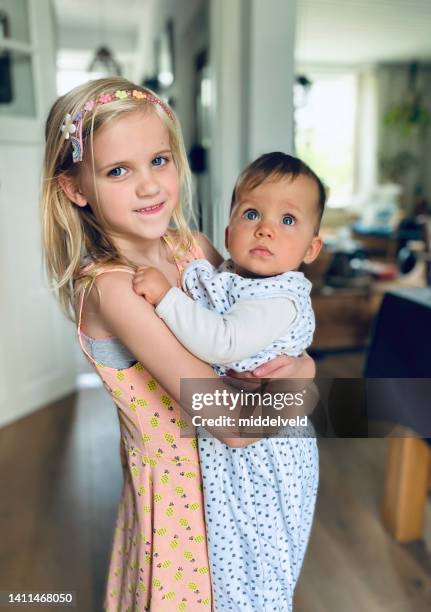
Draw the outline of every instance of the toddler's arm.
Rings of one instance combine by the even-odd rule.
[[[264,349],[276,339],[285,335],[296,316],[296,310],[292,302],[286,298],[279,298],[248,300],[240,300],[226,314],[222,315],[203,307],[177,288],[170,288],[156,308],[157,313],[186,348],[201,359],[209,363],[228,364],[253,355]]]

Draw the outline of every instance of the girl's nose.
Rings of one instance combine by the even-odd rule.
[[[139,178],[136,189],[137,195],[140,197],[152,196],[156,195],[160,192],[160,188],[159,184],[156,179],[150,171],[143,173],[139,176]]]

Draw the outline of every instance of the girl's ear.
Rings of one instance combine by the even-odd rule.
[[[311,263],[316,259],[320,252],[323,245],[323,242],[320,236],[314,236],[304,258],[303,262],[307,264]]]
[[[80,190],[76,178],[63,174],[58,177],[58,182],[62,190],[68,199],[72,202],[81,207],[84,207],[88,204],[87,199]]]

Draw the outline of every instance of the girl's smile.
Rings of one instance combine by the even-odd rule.
[[[137,210],[135,211],[137,212],[144,215],[153,214],[155,214],[159,212],[163,207],[165,203],[161,201],[161,203],[153,205],[154,206],[144,207]]]

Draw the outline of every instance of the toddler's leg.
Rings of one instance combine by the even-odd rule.
[[[230,449],[211,437],[199,441],[204,488],[210,563],[214,598],[215,611],[256,612],[289,612],[292,606],[293,592],[303,560],[311,526],[317,489],[318,471],[317,445],[314,439],[291,438],[272,440],[264,440],[245,449]]]

